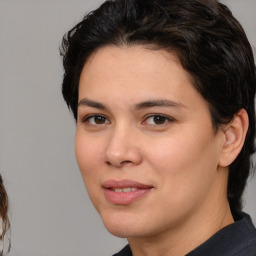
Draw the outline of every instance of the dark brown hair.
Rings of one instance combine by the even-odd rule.
[[[63,57],[64,74],[62,92],[67,105],[72,111],[76,120],[77,116],[78,92],[79,79],[83,67],[88,58],[95,50],[106,45],[138,45],[153,46],[154,51],[160,49],[176,53],[183,67],[192,77],[194,87],[208,103],[211,113],[213,126],[216,130],[223,124],[230,122],[236,113],[243,108],[247,111],[249,118],[249,128],[244,145],[239,155],[229,168],[228,199],[232,210],[242,209],[242,196],[251,167],[251,156],[254,152],[255,122],[254,102],[256,79],[255,67],[252,50],[245,33],[239,22],[233,16],[230,10],[224,5],[215,0],[112,0],[105,2],[96,10],[86,15],[83,20],[79,23],[64,36],[61,49],[61,53]]]
[[[10,225],[8,215],[8,209],[9,207],[8,198],[5,187],[4,186],[2,177],[0,174],[0,216],[2,219],[2,232],[0,235],[0,240],[4,240],[4,236],[5,236],[7,230],[9,229]],[[0,252],[0,255],[2,255],[2,252]]]

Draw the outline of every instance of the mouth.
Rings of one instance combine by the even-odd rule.
[[[148,194],[153,188],[153,186],[151,185],[144,184],[131,180],[123,180],[119,181],[113,180],[109,180],[105,182],[104,182],[102,188],[103,186],[105,197],[110,203],[117,205],[125,205],[130,204],[134,202]]]

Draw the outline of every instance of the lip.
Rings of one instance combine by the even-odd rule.
[[[141,183],[133,180],[129,180],[125,179],[126,180],[119,180],[121,181],[115,180],[108,180],[104,182],[102,186],[104,190],[104,193],[105,197],[110,203],[118,205],[127,205],[132,203],[143,197],[149,193],[152,190],[153,186],[151,185]],[[124,188],[136,188],[136,190],[135,191],[123,192],[115,192],[114,189],[122,189]]]

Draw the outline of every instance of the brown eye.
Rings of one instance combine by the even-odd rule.
[[[167,120],[167,118],[163,116],[154,116],[153,119],[154,123],[157,124],[164,124]]]
[[[106,117],[99,115],[92,115],[94,116],[90,116],[85,119],[85,122],[88,122],[89,124],[96,125],[100,125],[108,123],[110,123],[108,119]]]
[[[148,117],[147,117],[145,121],[144,120],[144,124],[155,125],[162,125],[167,123],[173,121],[173,119],[169,117],[162,115],[152,115]]]
[[[106,118],[101,116],[95,116],[94,118],[94,122],[97,124],[104,124],[106,120]]]

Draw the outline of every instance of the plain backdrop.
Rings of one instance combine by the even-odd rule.
[[[65,105],[61,95],[61,83],[63,71],[58,49],[60,45],[63,34],[79,21],[85,13],[97,7],[103,1],[87,0],[0,0],[0,169],[9,193],[11,210],[10,209],[12,250],[10,256],[102,256],[111,255],[127,243],[124,239],[116,238],[108,234],[91,204],[86,193],[75,159],[74,148],[75,123]],[[252,44],[256,45],[256,0],[225,0],[227,4],[243,25]],[[246,204],[245,209],[250,214],[256,223],[256,178],[250,181],[245,197]]]

